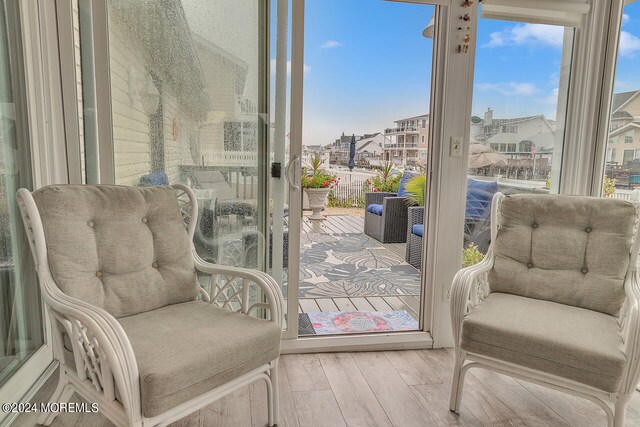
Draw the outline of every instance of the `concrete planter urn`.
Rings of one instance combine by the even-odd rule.
[[[313,212],[310,219],[315,220],[325,220],[321,213],[326,205],[326,201],[328,194],[331,190],[331,188],[305,188],[308,198],[309,202],[309,206]]]

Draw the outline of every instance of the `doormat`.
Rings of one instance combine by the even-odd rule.
[[[365,333],[374,333],[400,331],[418,330],[419,326],[417,320],[404,310],[397,310],[395,311],[354,311],[332,312],[316,312],[304,313],[308,318],[315,334],[342,334]]]
[[[298,332],[298,336],[307,335],[312,335],[316,334],[311,322],[307,313],[299,313]]]

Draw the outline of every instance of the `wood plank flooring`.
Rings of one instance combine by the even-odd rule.
[[[460,416],[448,411],[451,367],[454,359],[449,350],[429,350],[285,355],[280,358],[280,427],[389,426],[565,426],[586,427],[607,425],[604,413],[595,403],[487,371],[473,369],[467,374]],[[258,427],[266,425],[266,391],[263,382],[255,382],[173,424],[175,426],[217,426]],[[52,426],[108,426],[113,425],[99,414],[77,414],[65,413],[58,416]],[[628,410],[627,426],[640,426],[640,393],[635,392]],[[57,378],[55,374],[38,393],[34,401],[45,401],[52,392]],[[24,414],[15,421],[14,426],[30,427],[35,425],[35,416]]]

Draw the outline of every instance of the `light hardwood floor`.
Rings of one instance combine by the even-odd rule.
[[[483,370],[471,369],[467,377],[460,416],[450,413],[448,409],[452,356],[449,350],[422,350],[351,353],[330,353],[287,355],[281,356],[280,384],[281,394],[280,427],[297,426],[396,426],[400,427],[457,425],[466,426],[606,426],[606,418],[603,411],[593,403],[551,390]],[[265,386],[260,382],[248,386],[177,422],[173,426],[203,426],[262,427],[266,424]],[[60,414],[53,426],[111,426],[110,422],[98,414]],[[628,410],[628,426],[640,426],[640,393],[636,392]],[[45,401],[55,385],[54,377],[38,393],[35,401]],[[33,427],[35,419],[22,415],[14,425]]]

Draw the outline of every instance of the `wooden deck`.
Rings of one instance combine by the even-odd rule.
[[[382,296],[319,298],[300,298],[299,303],[299,313],[319,312],[352,311],[360,310],[365,311],[382,311],[405,310],[418,321],[420,308],[419,296],[413,295],[398,296]],[[322,233],[334,235],[354,233],[363,233],[364,227],[364,218],[346,215],[328,215],[325,220],[316,224],[307,217],[303,217],[302,228],[302,237],[308,237],[310,233]],[[405,243],[393,243],[391,244],[379,244],[404,259],[405,255]]]
[[[325,220],[318,224],[312,224],[307,215],[303,218],[302,227],[302,235],[307,237],[309,233],[341,234],[350,233],[364,233],[364,218],[347,215],[328,215]],[[384,247],[404,259],[406,247],[404,243],[392,243],[388,244],[380,244]]]
[[[320,312],[351,311],[361,310],[362,311],[383,311],[404,310],[417,320],[419,320],[419,310],[420,304],[417,296],[411,295],[405,296],[384,296],[368,297],[336,298],[304,298],[299,300],[299,313]]]

